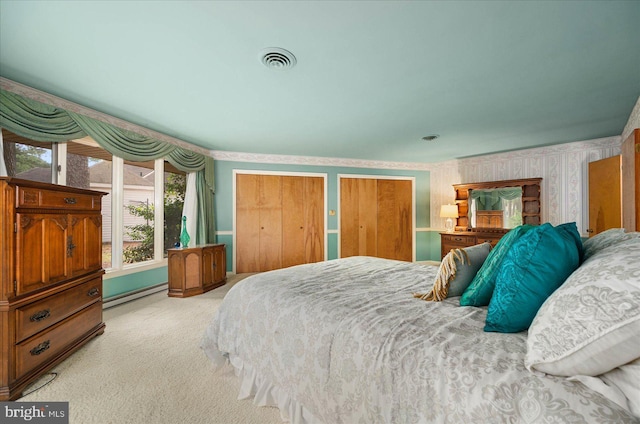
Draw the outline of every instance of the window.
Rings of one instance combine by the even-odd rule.
[[[61,167],[59,182],[62,183],[66,181],[66,185],[74,187],[89,189],[108,193],[102,199],[102,250],[103,268],[108,269],[112,268],[112,211],[111,207],[112,201],[112,155],[87,136],[86,138],[71,141],[58,145],[60,160],[66,154],[66,167]]]
[[[164,257],[167,257],[167,249],[174,247],[179,240],[181,229],[181,220],[186,188],[186,175],[178,170],[173,168],[169,163],[165,162],[164,185],[164,240],[163,249]]]
[[[54,181],[59,184],[98,191],[107,193],[102,199],[103,247],[102,251],[103,267],[110,272],[124,270],[147,262],[153,264],[162,262],[167,256],[167,249],[172,248],[179,239],[186,184],[186,174],[162,159],[144,162],[126,161],[109,153],[89,137],[62,143],[43,143],[26,139],[2,129],[4,153],[3,157],[9,176],[50,183]]]
[[[52,182],[52,143],[38,142],[21,137],[2,128],[3,145],[4,149],[3,154],[8,176],[29,180],[49,183]]]

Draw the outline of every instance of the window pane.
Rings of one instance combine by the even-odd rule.
[[[52,150],[51,143],[38,142],[21,137],[2,128],[3,144],[3,154],[8,176],[29,180],[50,183],[52,182],[52,170],[51,166]]]
[[[123,263],[137,263],[153,259],[154,247],[154,170],[141,166],[124,163],[124,206],[123,221],[124,225],[123,248]]]
[[[186,187],[186,177],[184,173],[179,173],[175,172],[165,172],[164,177],[164,257],[167,257],[167,249],[174,247],[179,240],[181,228],[181,219],[184,202],[184,198]],[[167,168],[165,162],[165,169]]]
[[[108,269],[112,267],[112,211],[111,207],[112,191],[112,157],[110,153],[103,149],[94,141],[88,137],[80,140],[68,141],[67,146],[67,186],[90,189],[108,193],[102,199],[102,254],[103,268]]]

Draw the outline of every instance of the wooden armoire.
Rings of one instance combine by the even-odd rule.
[[[388,179],[340,177],[340,257],[359,256],[370,256],[407,261],[413,261],[413,217],[413,184],[411,180],[403,179]]]
[[[237,273],[268,271],[305,263],[319,262],[325,259],[324,188],[325,181],[324,177],[289,175],[273,175],[236,173],[236,246],[235,259]]]
[[[104,332],[105,325],[102,320],[102,235],[101,198],[106,193],[3,177],[0,180],[0,253],[2,261],[0,289],[0,400],[18,399],[26,386],[72,353],[92,338]]]

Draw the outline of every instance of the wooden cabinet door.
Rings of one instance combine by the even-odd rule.
[[[213,246],[202,248],[202,266],[201,283],[204,288],[215,283],[215,249]]]
[[[218,283],[224,281],[226,277],[226,259],[225,244],[220,246],[216,246],[214,250],[214,265],[215,263],[214,272],[214,282]]]
[[[36,290],[69,278],[68,253],[67,245],[69,232],[67,215],[16,213],[17,222],[16,253],[16,296]]]
[[[68,244],[70,267],[72,276],[82,275],[102,268],[102,245],[101,216],[93,214],[74,214],[69,217],[70,223],[70,239],[68,239]]]
[[[590,237],[608,229],[622,227],[621,192],[621,158],[619,155],[589,163],[589,227],[588,231]]]

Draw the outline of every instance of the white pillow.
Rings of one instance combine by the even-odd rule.
[[[640,418],[640,358],[630,363],[614,369],[600,376],[601,379],[611,386],[615,386],[625,395],[629,409],[636,417]]]
[[[635,238],[640,238],[640,232],[633,232],[625,233],[624,228],[613,228],[602,232],[584,241],[583,244],[584,253],[583,260],[586,260],[601,250],[608,247],[627,240]]]
[[[631,238],[600,250],[586,261],[547,299],[538,312],[529,329],[525,364],[528,369],[561,376],[585,375],[596,376],[640,358],[640,238]]]

